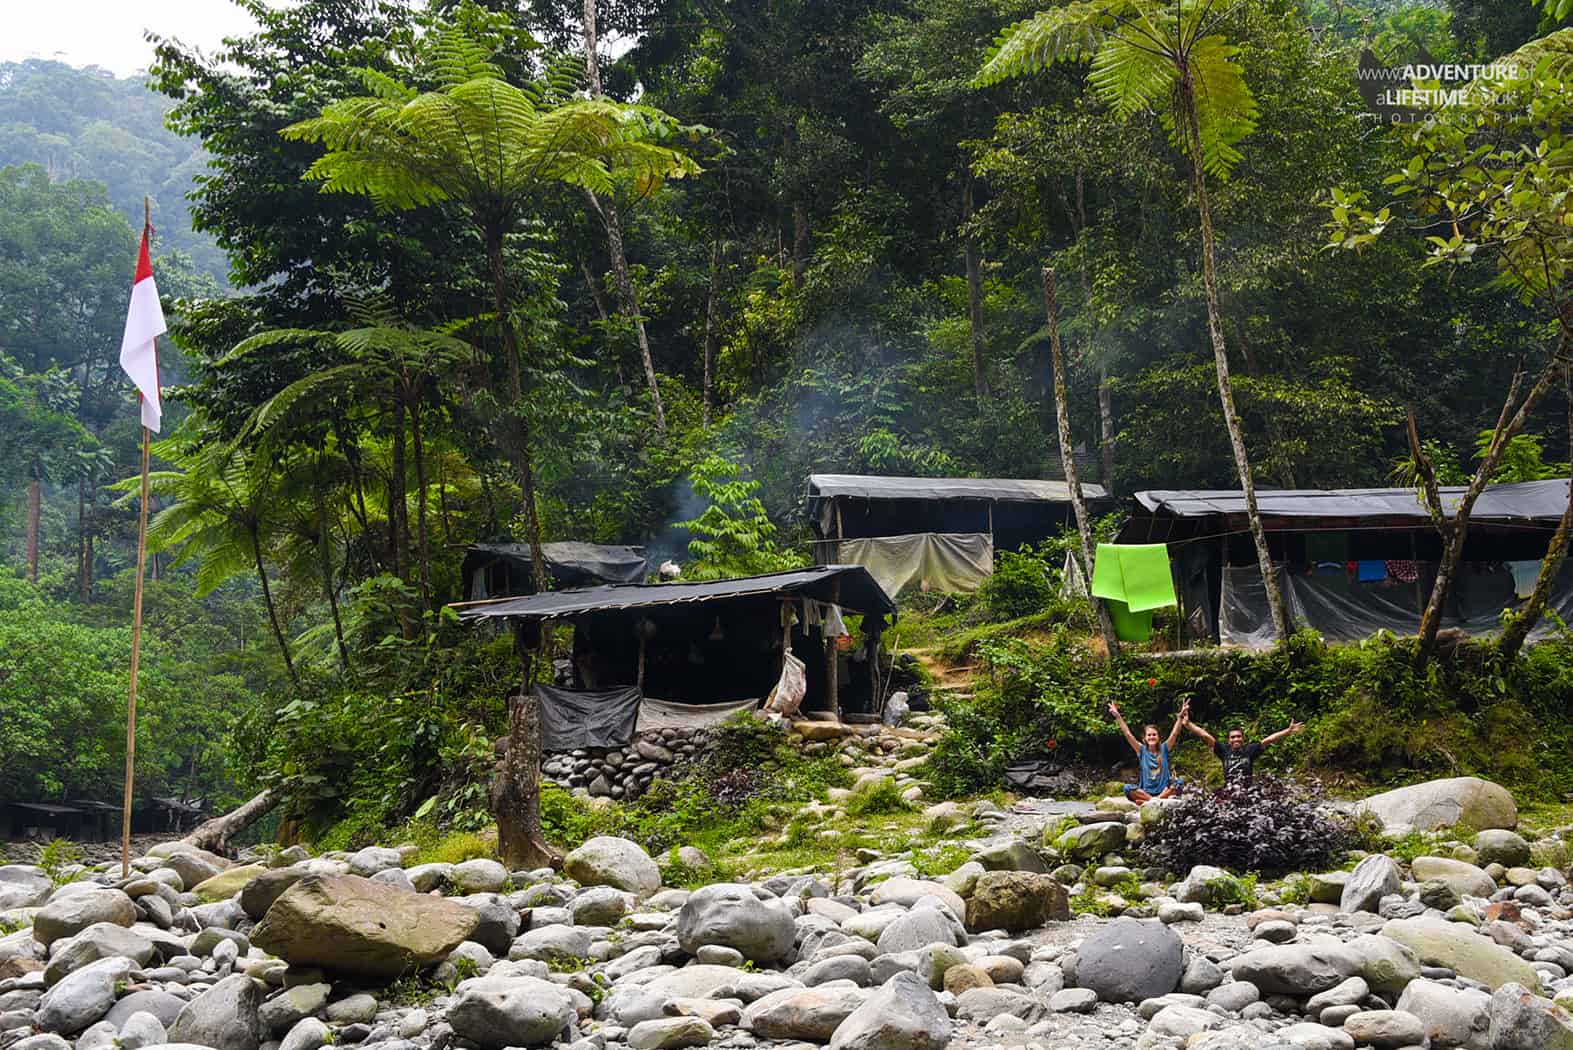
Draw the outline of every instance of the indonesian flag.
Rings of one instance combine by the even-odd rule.
[[[120,353],[120,364],[141,394],[141,422],[150,432],[159,433],[161,418],[161,404],[155,338],[167,331],[154,279],[149,252],[148,231],[144,227],[138,261]]]

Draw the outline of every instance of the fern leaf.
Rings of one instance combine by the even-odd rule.
[[[1092,0],[1078,0],[1064,6],[1040,12],[1033,17],[1009,27],[998,37],[973,82],[974,86],[988,86],[1007,78],[1036,73],[1060,61],[1077,61],[1089,59],[1103,43],[1115,23],[1109,4]]]

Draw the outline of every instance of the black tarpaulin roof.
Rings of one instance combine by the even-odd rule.
[[[1065,481],[1025,479],[935,478],[825,474],[814,474],[809,477],[810,500],[843,497],[871,500],[978,500],[1008,502],[1068,502],[1070,497],[1068,485]],[[1083,483],[1084,496],[1091,499],[1105,498],[1106,493],[1100,485]]]
[[[474,619],[503,617],[542,621],[575,617],[585,614],[772,595],[812,598],[824,602],[834,601],[853,613],[895,614],[895,605],[863,566],[833,565],[701,583],[621,584],[553,592],[454,606],[462,619]]]
[[[542,544],[543,553],[549,569],[561,582],[576,583],[591,580],[621,583],[642,581],[647,573],[647,563],[643,547],[595,544],[573,541],[560,541]],[[480,567],[489,556],[504,559],[527,571],[532,563],[529,544],[513,543],[478,543],[469,546],[464,568],[466,575]]]
[[[1421,525],[1431,521],[1416,491],[1405,487],[1331,490],[1258,490],[1258,508],[1263,517],[1409,519]],[[1565,479],[1488,486],[1477,501],[1470,517],[1473,522],[1555,524],[1567,507],[1569,481]],[[1135,493],[1136,501],[1149,513],[1180,518],[1198,518],[1213,515],[1243,515],[1246,511],[1243,493],[1237,490],[1152,490]],[[1451,514],[1466,489],[1462,487],[1443,487],[1441,492],[1444,508]]]

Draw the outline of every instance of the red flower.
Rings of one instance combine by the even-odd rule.
[[[1054,750],[1057,746],[1057,741],[1053,738],[1048,738],[1044,745],[1046,750]]]
[[[1155,687],[1158,683],[1157,678],[1148,678],[1147,684],[1151,687]]]

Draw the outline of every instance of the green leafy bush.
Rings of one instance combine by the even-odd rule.
[[[1025,547],[1020,552],[1002,551],[996,553],[993,572],[978,590],[978,600],[998,619],[1012,619],[1043,611],[1057,600],[1058,567],[1051,564],[1046,555]]]
[[[900,790],[892,778],[882,778],[870,788],[854,792],[845,805],[846,812],[851,816],[882,815],[908,811],[913,807],[901,797]]]

